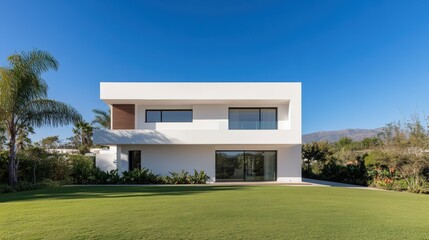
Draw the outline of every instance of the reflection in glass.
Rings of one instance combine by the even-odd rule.
[[[256,129],[277,129],[277,108],[229,108],[229,129],[245,129],[249,130]]]
[[[277,113],[276,109],[261,109],[261,129],[277,129]]]
[[[171,110],[167,111],[162,111],[162,122],[192,122],[192,111],[190,110],[184,110],[176,111]]]
[[[236,152],[232,151],[228,151],[222,152],[218,151],[220,152],[216,152],[216,179],[222,180],[235,181],[243,181],[244,166],[243,161],[244,163],[244,153],[240,151]]]
[[[141,151],[139,150],[135,150],[133,151],[129,151],[129,171],[133,171],[135,169],[141,169]]]
[[[230,129],[259,129],[259,109],[230,109],[229,112],[229,117]]]
[[[159,110],[150,110],[146,111],[146,122],[161,122],[161,111]]]
[[[193,115],[192,110],[146,110],[146,122],[192,122],[193,120]]]
[[[276,181],[276,151],[216,151],[216,181]]]

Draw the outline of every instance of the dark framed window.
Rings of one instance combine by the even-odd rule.
[[[236,130],[243,129],[241,130],[264,129],[277,129],[277,108],[229,108],[229,129]]]
[[[141,169],[141,151],[139,150],[131,150],[133,151],[129,151],[128,159],[129,161],[129,171],[133,171],[135,169]]]
[[[146,110],[146,122],[192,122],[193,120],[193,114],[192,110],[188,110],[188,109],[183,110],[179,109],[180,110],[173,109],[175,110]]]

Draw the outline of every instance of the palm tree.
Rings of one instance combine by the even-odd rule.
[[[76,146],[77,146],[81,154],[85,154],[85,153],[89,152],[89,147],[92,146],[92,135],[93,129],[91,125],[87,122],[83,121],[78,121],[74,123],[74,127],[72,130],[74,134],[74,142]]]
[[[95,115],[95,117],[91,124],[98,126],[102,126],[101,127],[106,129],[110,129],[111,126],[110,111],[111,110],[105,111],[98,109],[94,109],[92,110]]]
[[[46,82],[41,78],[41,74],[50,70],[58,70],[58,63],[52,55],[45,51],[37,50],[28,51],[14,54],[8,57],[9,66],[5,67],[0,67],[0,120],[6,129],[6,135],[9,154],[9,162],[8,166],[9,172],[9,182],[12,186],[16,184],[18,180],[18,173],[19,161],[16,157],[17,141],[17,137],[21,129],[29,126],[33,127],[50,126],[63,126],[78,120],[82,118],[74,108],[67,104],[53,100],[47,98],[48,87]]]
[[[25,149],[30,146],[32,142],[29,136],[30,134],[34,134],[34,128],[31,126],[25,126],[21,128],[20,127],[17,136],[16,144],[17,148],[17,151],[21,151]]]

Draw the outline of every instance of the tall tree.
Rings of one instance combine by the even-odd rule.
[[[92,134],[93,130],[91,125],[87,122],[83,121],[78,121],[74,123],[74,127],[72,130],[74,134],[74,142],[75,144],[78,148],[81,154],[85,154],[85,153],[89,152],[89,149],[92,145]]]
[[[110,129],[111,125],[110,110],[106,111],[105,111],[98,109],[94,109],[92,110],[95,115],[95,117],[91,124],[95,125],[97,128],[101,127],[106,129]]]
[[[49,136],[45,138],[43,138],[40,142],[41,145],[43,149],[54,149],[58,147],[59,143],[59,136],[57,135],[55,136]]]
[[[307,144],[302,145],[302,158],[305,165],[306,163],[306,170],[307,174],[310,174],[311,168],[311,164],[316,161],[324,162],[328,160],[329,156],[332,154],[330,144],[326,141],[323,141],[319,142],[315,142]]]
[[[19,128],[19,132],[18,130],[16,145],[17,145],[17,150],[20,151],[24,150],[32,144],[32,142],[29,136],[30,134],[34,134],[34,128],[31,126],[26,126]]]
[[[6,132],[6,127],[5,127],[3,122],[0,119],[0,151],[3,151],[5,149],[5,145],[7,141]]]
[[[47,98],[48,88],[47,83],[41,78],[42,73],[52,70],[58,70],[58,63],[54,57],[46,51],[36,50],[14,54],[8,57],[9,66],[4,67],[0,67],[0,116],[1,122],[5,125],[7,142],[9,153],[9,161],[8,165],[9,177],[9,183],[14,186],[18,180],[18,173],[19,161],[16,157],[17,143],[17,137],[19,132],[24,128],[28,126],[34,127],[49,126],[58,126],[67,125],[82,118],[74,108],[67,104]]]

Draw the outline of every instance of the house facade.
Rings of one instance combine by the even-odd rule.
[[[109,146],[110,150],[96,155],[96,165],[104,170],[117,169],[121,172],[144,167],[157,174],[166,175],[170,172],[185,170],[190,172],[204,170],[213,182],[228,181],[270,181],[297,182],[301,181],[301,83],[112,83],[102,82],[100,86],[100,98],[111,107],[111,130],[98,130],[94,132],[94,143]]]

